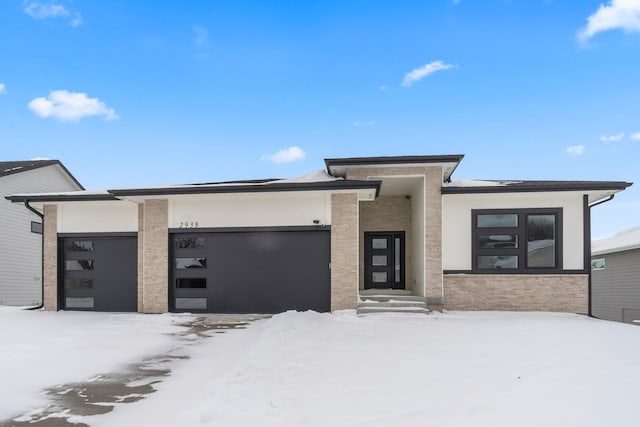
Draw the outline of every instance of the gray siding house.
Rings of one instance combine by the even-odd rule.
[[[0,290],[0,305],[39,305],[42,301],[42,218],[33,212],[20,205],[13,204],[3,198],[0,202]],[[18,161],[0,162],[0,194],[4,196],[16,193],[42,193],[56,191],[76,191],[84,189],[80,184],[58,160],[35,160],[33,161]]]
[[[640,226],[622,231],[610,238],[600,240],[592,242],[592,310],[594,316],[603,319],[636,324],[640,325]]]

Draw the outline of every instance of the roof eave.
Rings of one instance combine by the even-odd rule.
[[[536,192],[582,191],[623,191],[634,183],[627,182],[601,182],[597,183],[589,183],[582,184],[570,183],[564,184],[560,183],[552,186],[529,184],[519,185],[476,186],[466,187],[460,187],[448,186],[442,187],[442,194],[467,194],[490,193]]]
[[[110,194],[116,197],[149,196],[180,195],[207,194],[242,193],[275,192],[311,191],[326,190],[345,190],[376,189],[376,198],[379,194],[381,185],[381,181],[369,181],[342,180],[338,181],[301,183],[276,183],[264,185],[244,185],[222,186],[177,187],[145,188],[119,189],[108,190]]]

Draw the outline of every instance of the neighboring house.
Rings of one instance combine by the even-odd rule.
[[[425,301],[433,309],[472,310],[537,310],[589,313],[590,206],[632,185],[626,182],[578,181],[450,181],[463,155],[326,158],[326,170],[293,179],[247,181],[43,194],[17,194],[7,198],[16,203],[28,202],[44,213],[44,278],[45,308],[160,313],[170,311],[216,312],[278,312],[290,309],[324,311],[357,308],[362,294],[406,294]]]
[[[39,305],[42,299],[42,218],[22,206],[15,205],[3,199],[0,203],[0,219],[1,223],[0,240],[0,305]],[[62,164],[56,160],[35,160],[33,161],[20,161],[0,162],[0,194],[4,196],[17,193],[39,193],[59,191],[74,191],[84,189]]]
[[[592,274],[592,308],[594,316],[603,319],[640,324],[640,226],[622,231],[610,238],[600,240],[592,242],[592,258],[591,262]]]

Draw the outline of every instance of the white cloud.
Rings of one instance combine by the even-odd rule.
[[[42,161],[51,160],[50,158],[46,157],[36,157],[28,160],[35,161]]]
[[[306,155],[304,151],[300,148],[296,146],[293,146],[288,148],[280,150],[274,154],[270,155],[263,156],[263,158],[277,164],[293,162],[299,160],[304,159]]]
[[[6,88],[5,84],[1,83],[0,84],[0,94],[2,94],[6,93]]]
[[[568,155],[573,156],[578,156],[583,154],[586,148],[584,145],[577,145],[573,146],[570,146],[565,149],[565,151]]]
[[[40,117],[47,118],[54,118],[63,121],[77,121],[85,117],[101,115],[105,117],[105,120],[117,120],[119,118],[114,109],[108,108],[105,103],[96,98],[90,98],[84,93],[80,93],[70,92],[66,90],[57,90],[51,92],[47,98],[43,97],[35,98],[28,104],[28,108]]]
[[[411,71],[406,74],[402,83],[402,86],[407,87],[411,86],[415,82],[416,82],[437,71],[453,68],[453,65],[449,64],[446,64],[442,61],[438,60],[425,65],[422,67],[415,69]]]
[[[75,27],[81,25],[83,22],[82,18],[79,12],[71,11],[63,5],[55,3],[25,2],[24,12],[35,19],[64,18],[71,18],[70,25]]]
[[[581,41],[587,41],[598,33],[604,31],[617,29],[621,29],[627,32],[640,32],[640,0],[611,0],[609,4],[605,5],[601,4],[598,10],[587,18],[587,25],[577,31],[577,38]]]
[[[640,132],[637,132],[630,135],[630,137],[631,139],[636,141],[640,141]]]
[[[626,135],[622,132],[617,134],[611,135],[604,135],[600,137],[601,141],[606,143],[617,142],[621,141],[624,137]]]
[[[374,121],[355,121],[354,123],[353,121],[353,126],[358,127],[369,127],[375,125],[376,122]]]

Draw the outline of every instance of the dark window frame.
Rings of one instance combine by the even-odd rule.
[[[471,252],[472,260],[472,272],[482,274],[554,274],[563,272],[563,209],[559,208],[520,208],[518,209],[482,209],[472,210],[471,220],[472,232]],[[528,223],[527,219],[528,215],[555,215],[555,267],[528,267],[527,246],[528,242],[527,235]],[[507,235],[510,234],[518,235],[518,248],[479,248],[478,237],[482,235]],[[481,228],[477,226],[477,219],[479,215],[503,215],[506,214],[518,214],[518,225],[514,227],[503,227]],[[518,256],[518,268],[503,269],[478,268],[478,256]]]
[[[31,228],[31,233],[39,234],[43,234],[43,223],[41,222],[31,221],[30,230]]]

